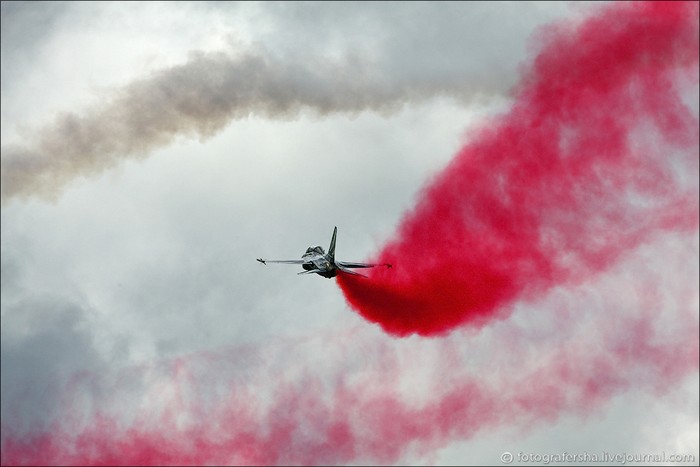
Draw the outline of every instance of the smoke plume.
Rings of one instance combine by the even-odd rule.
[[[692,294],[697,295],[697,266],[687,261],[688,248],[697,242],[688,234],[672,236],[640,250],[593,282],[540,302],[517,323],[515,319],[482,333],[479,339],[468,339],[456,334],[441,340],[378,340],[367,327],[306,338],[205,352],[138,367],[78,373],[58,396],[64,401],[45,430],[25,432],[20,424],[2,424],[2,463],[32,465],[178,465],[191,464],[280,465],[381,464],[404,463],[407,456],[422,458],[454,441],[465,440],[502,426],[526,431],[569,414],[582,416],[604,408],[610,399],[625,391],[641,391],[660,398],[698,370],[697,311],[690,306]],[[655,272],[659,264],[674,265],[674,274],[664,275]],[[299,354],[323,356],[294,364]]]
[[[482,86],[477,90],[467,81],[409,79],[405,82],[398,82],[384,73],[374,63],[352,56],[342,59],[301,64],[286,61],[262,50],[233,56],[223,53],[197,53],[185,64],[163,70],[116,91],[111,100],[81,113],[68,112],[58,115],[52,124],[38,130],[35,145],[2,145],[2,204],[16,197],[39,196],[46,199],[55,198],[75,177],[96,175],[127,158],[143,158],[155,149],[171,143],[176,137],[196,137],[203,139],[213,136],[233,120],[255,115],[269,118],[292,119],[304,108],[323,116],[330,113],[355,113],[365,110],[390,112],[409,102],[417,102],[439,94],[469,100],[482,93],[495,92]]]
[[[687,177],[698,170],[698,119],[683,101],[684,85],[697,84],[698,50],[697,3],[650,4],[615,6],[580,24],[561,23],[542,30],[538,36],[542,49],[523,75],[512,110],[472,130],[470,143],[460,151],[446,169],[423,189],[413,210],[405,215],[394,238],[376,255],[375,262],[394,264],[393,269],[371,271],[369,281],[342,275],[338,281],[349,303],[364,317],[381,325],[387,332],[400,336],[441,334],[466,323],[477,326],[507,314],[508,305],[517,299],[532,299],[559,285],[581,282],[607,268],[623,254],[663,230],[695,230],[698,226],[697,182]]]

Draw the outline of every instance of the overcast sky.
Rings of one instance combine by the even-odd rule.
[[[621,331],[642,312],[654,314],[655,338],[673,342],[698,326],[698,231],[658,235],[588,282],[552,291],[542,299],[511,303],[511,314],[478,330],[464,327],[440,338],[393,338],[349,308],[334,280],[296,275],[296,266],[257,264],[254,258],[297,259],[310,244],[327,247],[334,226],[338,226],[337,258],[361,262],[382,247],[422,189],[467,141],[469,127],[508,109],[523,64],[532,58],[533,33],[542,25],[565,18],[583,18],[598,5],[557,3],[234,3],[2,2],[2,438],[31,439],[32,433],[91,430],[97,413],[113,416],[125,431],[142,418],[171,409],[189,414],[185,422],[212,424],[210,417],[197,419],[197,409],[226,410],[228,400],[219,394],[246,389],[272,406],[282,403],[279,387],[319,382],[326,390],[308,389],[312,397],[328,398],[340,380],[362,385],[364,393],[391,394],[409,406],[439,401],[466,381],[481,381],[513,397],[520,383],[554,360],[583,347],[595,354],[580,370],[582,375],[645,373],[643,363],[635,370],[598,366]],[[655,380],[613,391],[587,407],[565,404],[548,414],[505,409],[472,425],[400,445],[395,452],[369,450],[340,459],[340,463],[499,464],[502,452],[537,454],[578,453],[691,454],[699,458],[697,343],[695,339],[694,370],[670,377],[671,385]],[[315,442],[313,429],[294,436],[297,450]],[[178,439],[175,426],[162,426],[163,436]],[[652,288],[655,309],[643,309]],[[552,331],[568,321],[564,336]],[[267,425],[263,416],[245,423]]]

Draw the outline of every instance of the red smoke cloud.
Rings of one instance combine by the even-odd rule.
[[[420,195],[415,208],[399,224],[397,235],[376,255],[375,262],[395,264],[393,269],[370,271],[370,281],[344,275],[337,279],[349,303],[365,318],[381,325],[388,332],[397,336],[441,334],[466,323],[479,326],[506,313],[509,302],[537,297],[557,285],[581,282],[607,268],[623,254],[661,230],[698,229],[698,203],[696,187],[685,187],[677,171],[698,172],[698,121],[679,97],[679,85],[689,78],[697,82],[698,52],[698,4],[670,2],[615,5],[580,24],[564,22],[540,31],[538,38],[543,48],[523,75],[511,110],[472,131],[470,142]]]
[[[692,309],[681,278],[694,275],[676,238],[670,238],[646,251],[640,251],[626,264],[603,275],[590,291],[585,286],[549,300],[531,312],[538,324],[531,327],[511,323],[482,333],[483,341],[455,336],[440,340],[403,341],[381,340],[362,329],[291,342],[205,352],[168,362],[98,375],[80,375],[65,390],[66,404],[48,430],[23,436],[11,426],[3,426],[2,464],[105,465],[307,465],[400,463],[404,455],[423,456],[456,441],[502,425],[521,429],[555,421],[563,414],[588,414],[622,391],[641,388],[661,397],[698,369],[697,312]],[[650,266],[659,260],[682,267],[671,277],[657,277]],[[289,365],[300,354],[306,355],[323,352],[323,364]],[[265,360],[265,356],[283,357],[281,369]],[[363,355],[356,370],[349,369],[359,348]],[[638,275],[646,275],[656,285],[639,284]],[[429,378],[412,371],[430,366]],[[663,307],[662,302],[675,297],[678,306]],[[473,362],[475,356],[486,356],[483,364]],[[402,390],[401,379],[409,386],[408,394]],[[570,312],[561,325],[562,309]],[[607,283],[615,283],[615,289],[604,290]],[[631,287],[636,294],[619,294]],[[252,371],[245,362],[258,363]]]
[[[622,391],[637,387],[661,395],[698,369],[697,265],[687,262],[689,238],[698,228],[697,186],[693,186],[698,166],[698,122],[677,97],[683,78],[697,84],[698,46],[698,4],[615,4],[579,25],[562,24],[541,32],[542,50],[520,84],[512,111],[473,131],[472,141],[428,187],[399,228],[398,237],[378,253],[378,259],[395,263],[394,269],[372,272],[371,280],[338,277],[348,300],[361,314],[395,335],[443,333],[466,322],[476,326],[503,315],[514,300],[539,300],[521,324],[516,319],[485,329],[472,340],[454,334],[439,340],[380,340],[362,335],[320,336],[317,342],[230,349],[217,353],[204,353],[150,367],[75,378],[65,391],[65,404],[45,431],[28,433],[2,422],[2,464],[139,464],[303,464],[394,463],[411,454],[419,456],[496,426],[528,427],[570,413],[586,413]],[[321,362],[287,365],[299,355],[324,355]],[[673,264],[671,277],[655,273],[655,264]],[[265,359],[266,355],[287,356],[277,368]],[[556,285],[567,285],[566,294],[544,294]],[[422,359],[432,350],[439,365],[426,365]],[[428,367],[430,379],[410,372]]]

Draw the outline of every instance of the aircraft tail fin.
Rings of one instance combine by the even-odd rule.
[[[336,243],[337,229],[337,225],[334,229],[331,241],[328,252],[328,257],[331,263],[335,263],[335,249]]]

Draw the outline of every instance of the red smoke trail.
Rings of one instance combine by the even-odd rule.
[[[669,277],[657,276],[642,251],[626,264],[603,275],[592,291],[583,286],[558,304],[575,312],[576,326],[563,325],[533,341],[526,329],[508,322],[479,345],[455,335],[442,340],[422,340],[402,347],[403,340],[376,340],[374,334],[327,335],[311,343],[304,342],[207,352],[156,365],[79,380],[65,389],[68,401],[46,432],[23,435],[3,425],[2,463],[32,465],[192,465],[280,465],[384,464],[401,462],[403,456],[434,452],[452,441],[468,439],[481,432],[500,426],[526,428],[553,421],[565,413],[587,414],[620,393],[633,388],[649,391],[657,397],[674,388],[698,368],[697,312],[687,305],[668,307],[663,317],[661,302],[674,297],[684,302],[682,276],[697,276],[697,267],[684,262],[686,252],[675,238],[653,246],[651,262],[664,261],[681,267]],[[258,361],[265,355],[286,356],[281,366],[321,348],[329,370],[306,374],[307,368],[285,371],[261,365],[250,371],[245,366],[246,360]],[[423,390],[412,387],[406,395],[398,383],[418,365],[432,368]],[[533,310],[539,331],[544,323],[557,321],[560,314],[555,300]],[[355,353],[363,348],[360,371],[349,372],[347,355]],[[468,359],[488,353],[487,364],[468,372]],[[658,288],[638,284],[638,273],[646,275]],[[638,287],[640,293],[624,296],[616,288]],[[145,380],[142,391],[133,391],[132,381]],[[435,352],[435,361],[420,360],[427,352]],[[601,293],[601,284],[615,284],[615,288]],[[589,304],[602,295],[603,305]]]
[[[416,207],[403,218],[396,236],[376,256],[376,262],[395,264],[393,269],[370,271],[370,281],[344,275],[337,279],[349,303],[365,318],[379,324],[389,333],[400,336],[441,334],[466,323],[478,326],[504,314],[513,300],[535,298],[555,286],[585,280],[610,266],[620,256],[661,230],[698,229],[697,188],[684,186],[678,172],[698,173],[698,120],[682,102],[680,83],[691,78],[697,86],[698,48],[698,2],[614,4],[581,24],[562,23],[540,32],[541,51],[525,73],[510,111],[473,131],[471,141],[419,196]]]

